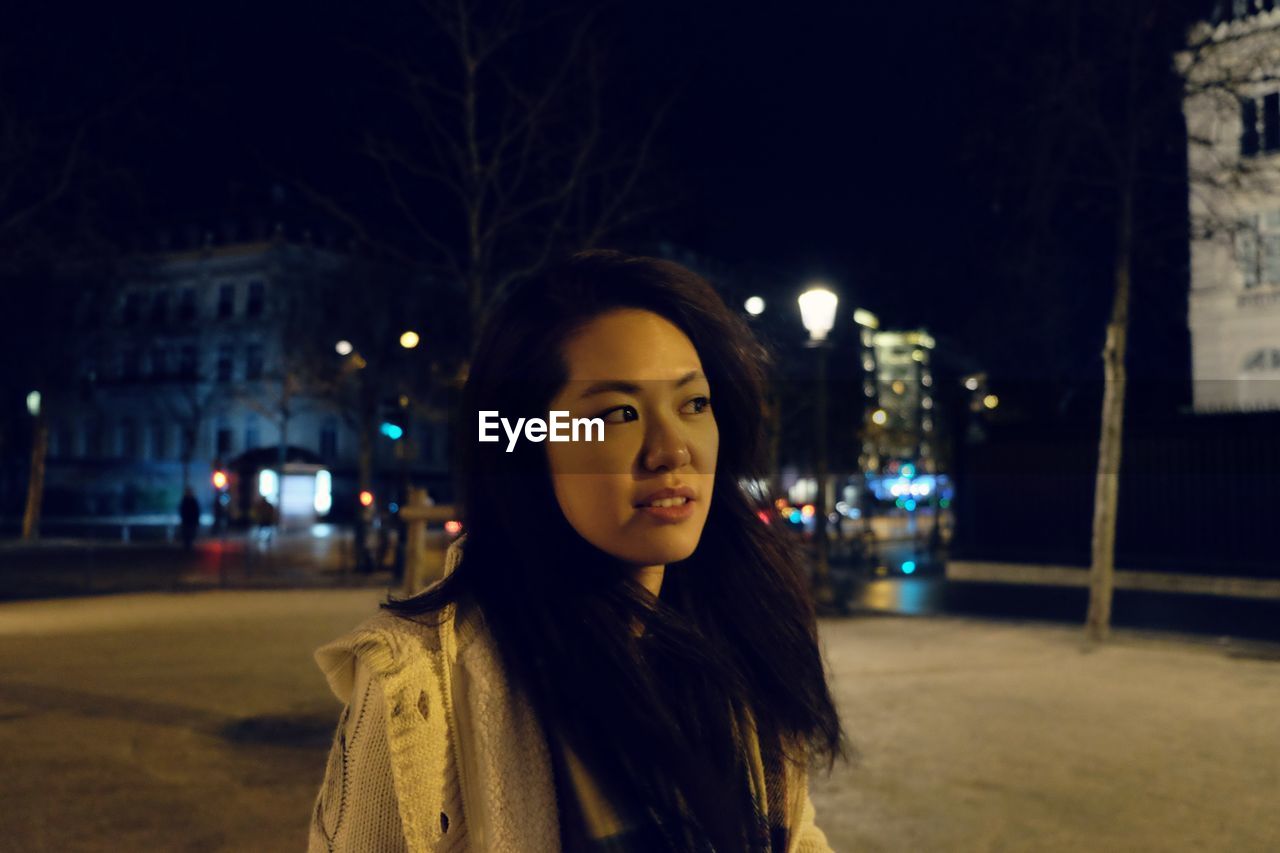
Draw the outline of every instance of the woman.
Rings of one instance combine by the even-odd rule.
[[[843,735],[824,675],[798,542],[762,518],[742,483],[759,473],[764,352],[706,281],[674,263],[591,251],[514,290],[496,308],[471,361],[459,432],[466,534],[449,549],[444,580],[411,599],[392,601],[362,629],[316,652],[336,694],[347,702],[311,825],[312,850],[690,851],[828,851],[814,820],[805,771],[811,758],[843,755]],[[472,430],[485,412],[512,425],[553,412],[603,420],[602,440],[539,441],[531,434],[482,442]]]

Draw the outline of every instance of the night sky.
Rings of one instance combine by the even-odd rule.
[[[821,277],[839,289],[846,305],[865,304],[894,325],[923,326],[998,375],[1096,377],[1109,282],[1111,220],[1108,193],[1091,182],[1087,147],[1050,205],[1051,246],[1018,273],[1012,259],[1027,251],[1028,172],[1053,80],[1046,57],[1063,47],[1046,4],[1002,0],[985,4],[684,3],[660,0],[603,7],[617,133],[631,132],[655,104],[676,97],[655,151],[656,193],[667,193],[667,207],[622,241],[667,239],[773,285],[767,297],[790,301],[804,282]],[[128,9],[29,4],[15,13],[0,60],[9,66],[3,93],[12,103],[68,113],[110,104],[94,138],[94,156],[119,187],[101,206],[122,242],[144,242],[157,227],[215,223],[272,211],[270,187],[299,178],[355,203],[388,235],[404,225],[380,197],[376,174],[356,150],[365,129],[394,127],[399,110],[380,59],[402,50],[430,53],[430,42],[416,40],[410,3],[320,4],[235,2],[131,5]],[[1150,226],[1139,243],[1134,370],[1175,380],[1187,372],[1184,144],[1175,85],[1165,85],[1157,142],[1146,151],[1151,177],[1139,202]],[[1176,45],[1203,3],[1168,3],[1149,46]],[[1085,58],[1107,39],[1094,19],[1079,39]],[[305,205],[288,190],[290,216]],[[536,63],[539,45],[522,46]]]

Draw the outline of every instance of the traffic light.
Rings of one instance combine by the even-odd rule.
[[[408,407],[409,399],[405,396],[385,398],[380,407],[380,433],[394,441],[399,440],[404,436],[408,423]]]

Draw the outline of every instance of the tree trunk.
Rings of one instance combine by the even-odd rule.
[[[45,468],[49,427],[44,405],[41,405],[34,422],[28,492],[23,521],[22,538],[27,542],[38,538],[45,477]]]
[[[1124,417],[1126,374],[1125,363],[1130,302],[1133,201],[1131,188],[1126,187],[1122,192],[1117,233],[1118,237],[1114,273],[1114,301],[1104,347],[1104,394],[1096,477],[1090,576],[1090,595],[1086,623],[1086,634],[1091,641],[1103,641],[1109,635],[1114,582],[1114,561]]]

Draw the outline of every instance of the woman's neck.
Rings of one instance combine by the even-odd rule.
[[[635,576],[637,581],[657,599],[659,596],[665,572],[665,565],[655,565],[641,568],[637,570]]]
[[[635,578],[640,585],[653,595],[655,599],[659,597],[660,590],[665,572],[665,565],[643,567],[635,571]],[[633,634],[638,637],[644,634],[644,624],[638,621],[633,626]]]

